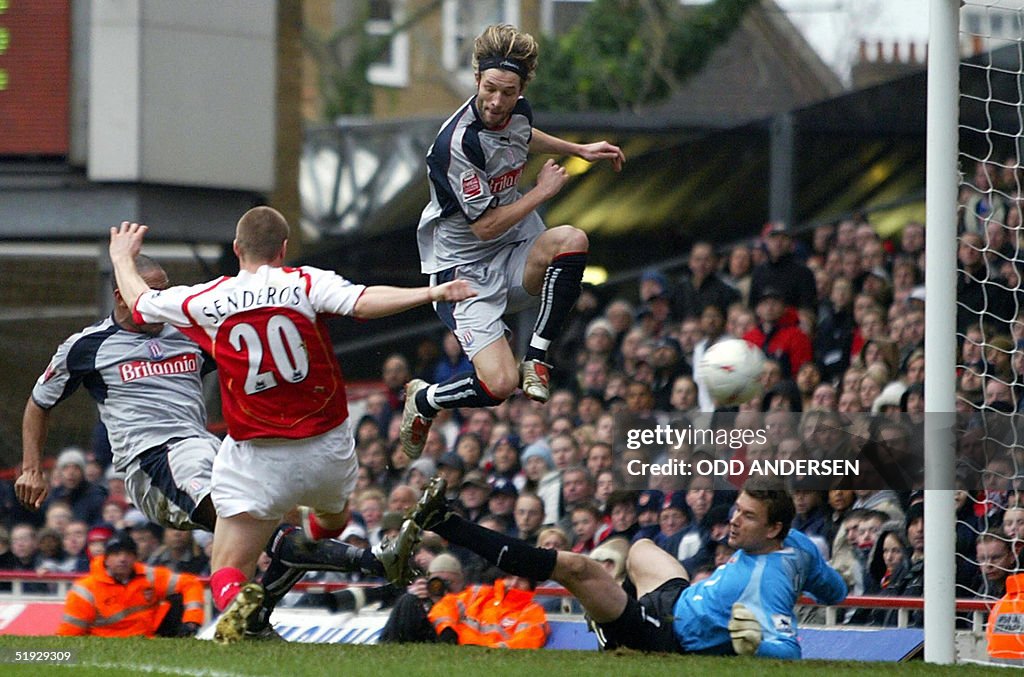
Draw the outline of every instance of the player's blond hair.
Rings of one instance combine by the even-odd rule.
[[[521,63],[526,71],[525,77],[521,75],[524,85],[532,79],[536,70],[539,50],[537,42],[530,33],[521,32],[513,26],[508,24],[489,25],[474,41],[473,66],[474,71],[479,71],[479,65],[481,61],[489,57],[510,59]]]
[[[241,253],[251,260],[270,261],[274,259],[284,242],[288,239],[289,231],[288,223],[282,214],[273,208],[265,206],[261,206],[248,210],[238,221],[235,241]]]

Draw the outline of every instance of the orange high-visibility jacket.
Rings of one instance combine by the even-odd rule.
[[[1024,659],[1024,574],[1015,574],[1006,577],[1006,595],[991,609],[986,632],[988,654],[993,658],[1012,659]]]
[[[136,563],[134,577],[126,584],[117,583],[106,571],[104,557],[93,557],[89,574],[74,583],[66,598],[63,619],[57,631],[57,635],[136,636],[153,636],[169,609],[168,596],[177,593],[182,595],[184,610],[182,621],[202,624],[204,616],[203,605],[203,584],[193,575],[176,573],[167,568]]]
[[[493,586],[481,585],[471,586],[461,593],[445,595],[430,611],[429,618],[438,634],[450,626],[458,635],[460,645],[474,645],[501,648],[539,648],[544,646],[550,633],[544,609],[533,601],[533,592],[505,588],[504,581],[499,578]]]

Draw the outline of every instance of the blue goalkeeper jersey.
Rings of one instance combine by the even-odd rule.
[[[762,555],[751,555],[739,550],[709,577],[687,588],[679,597],[674,608],[674,630],[684,652],[696,652],[731,646],[731,640],[727,628],[733,603],[743,603],[759,619],[764,635],[756,655],[767,657],[795,659],[802,655],[797,639],[794,606],[802,591],[822,603],[834,604],[844,600],[848,588],[838,573],[827,564],[814,544],[802,533],[790,529],[780,550]]]

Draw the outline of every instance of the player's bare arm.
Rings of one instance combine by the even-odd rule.
[[[446,283],[430,287],[404,288],[378,285],[367,287],[355,304],[353,316],[363,319],[371,319],[393,315],[418,306],[441,301],[455,302],[476,296],[477,292],[465,280],[457,279]]]
[[[46,440],[49,411],[39,406],[29,397],[23,416],[22,429],[22,472],[15,482],[15,492],[18,499],[25,507],[34,510],[40,508],[48,493],[48,483],[41,467],[43,448]]]
[[[607,160],[611,162],[615,171],[620,171],[626,160],[622,149],[606,141],[601,141],[588,144],[580,144],[569,142],[534,128],[530,143],[530,151],[539,153],[575,156],[590,162],[596,162],[602,160]]]
[[[539,172],[535,186],[516,202],[487,210],[481,218],[471,225],[472,232],[479,238],[485,241],[497,238],[518,223],[542,204],[556,195],[568,181],[568,174],[563,167],[548,159]]]
[[[130,222],[122,222],[119,226],[111,227],[109,251],[116,278],[119,291],[129,309],[133,309],[139,297],[151,289],[138,272],[135,263],[135,257],[140,253],[143,240],[148,226]]]

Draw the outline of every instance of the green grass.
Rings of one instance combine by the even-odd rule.
[[[342,677],[410,677],[422,675],[444,677],[526,675],[532,677],[604,677],[713,676],[762,677],[865,675],[884,671],[887,677],[950,674],[965,677],[982,673],[1007,675],[1005,669],[965,665],[944,667],[915,662],[901,664],[883,663],[812,661],[786,662],[747,658],[647,655],[628,652],[618,653],[548,650],[516,651],[430,645],[379,646],[322,644],[243,643],[226,647],[199,640],[32,637],[0,636],[0,650],[76,650],[77,665],[65,666],[36,664],[27,666],[0,665],[0,674],[63,675],[109,677],[146,674],[227,677],[244,675]]]

